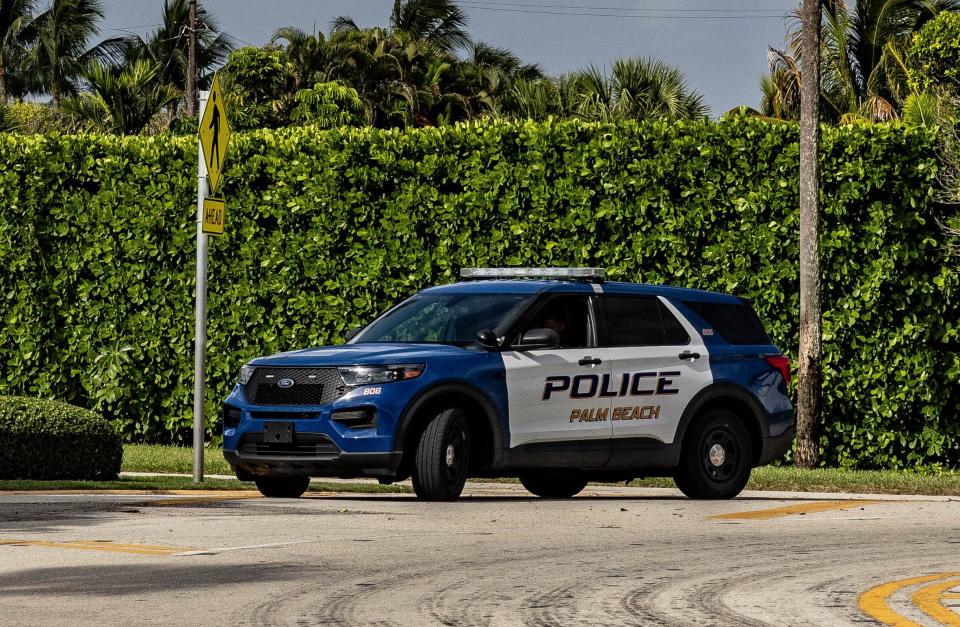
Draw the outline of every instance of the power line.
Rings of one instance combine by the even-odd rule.
[[[580,5],[546,4],[518,2],[506,2],[491,0],[458,0],[458,3],[465,4],[490,5],[520,8],[537,8],[583,10],[603,11],[634,12],[645,13],[649,12],[670,14],[681,13],[692,13],[709,15],[714,14],[735,14],[739,15],[758,14],[764,14],[764,16],[778,16],[783,15],[770,9],[703,9],[681,8],[635,8],[602,6]]]
[[[587,17],[601,17],[647,19],[700,20],[739,19],[785,19],[787,14],[767,15],[734,16],[724,15],[703,16],[675,15],[646,15],[628,14],[594,13],[563,12],[536,10],[527,10],[466,5],[465,8],[485,11],[515,13],[530,14]]]

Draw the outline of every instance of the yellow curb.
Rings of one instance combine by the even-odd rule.
[[[255,488],[244,490],[196,490],[178,489],[168,490],[160,489],[156,490],[134,489],[74,489],[52,490],[20,490],[0,491],[0,500],[5,495],[86,495],[202,495],[222,495],[259,493]]]

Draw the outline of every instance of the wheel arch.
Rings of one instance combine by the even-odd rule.
[[[761,457],[765,435],[768,431],[768,422],[766,413],[753,395],[736,384],[722,382],[713,384],[702,390],[688,403],[679,423],[675,440],[682,447],[686,446],[686,440],[692,426],[709,410],[719,408],[731,410],[741,418],[750,437],[752,452],[751,464],[755,466]]]
[[[402,452],[399,474],[405,476],[409,474],[416,447],[416,441],[430,417],[443,408],[455,406],[465,410],[473,441],[471,448],[471,470],[497,465],[500,460],[504,439],[499,414],[491,400],[482,391],[471,385],[459,382],[447,382],[435,385],[421,392],[407,407],[401,416],[394,437],[394,449]]]

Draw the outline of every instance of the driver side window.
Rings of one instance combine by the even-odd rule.
[[[551,297],[539,307],[535,314],[527,322],[522,330],[523,334],[532,329],[545,328],[551,329],[557,333],[560,341],[559,348],[578,348],[591,346],[591,329],[589,296],[561,294]]]

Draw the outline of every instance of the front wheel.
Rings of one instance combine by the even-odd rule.
[[[257,477],[255,480],[256,486],[263,496],[270,498],[298,498],[308,489],[310,481],[310,477]]]
[[[524,473],[519,475],[520,482],[527,490],[537,496],[544,498],[570,498],[583,490],[587,483],[586,479],[576,474],[544,473]]]
[[[431,501],[449,501],[457,499],[463,490],[469,466],[470,442],[469,428],[464,414],[459,408],[448,408],[439,412],[429,421],[421,435],[416,450],[414,469],[412,475],[413,488],[418,498]]]
[[[751,473],[753,456],[750,438],[744,426],[735,413],[725,409],[710,410],[695,424],[689,438],[685,440],[680,462],[674,476],[678,488],[687,496],[694,499],[730,499],[739,494],[745,486]]]

